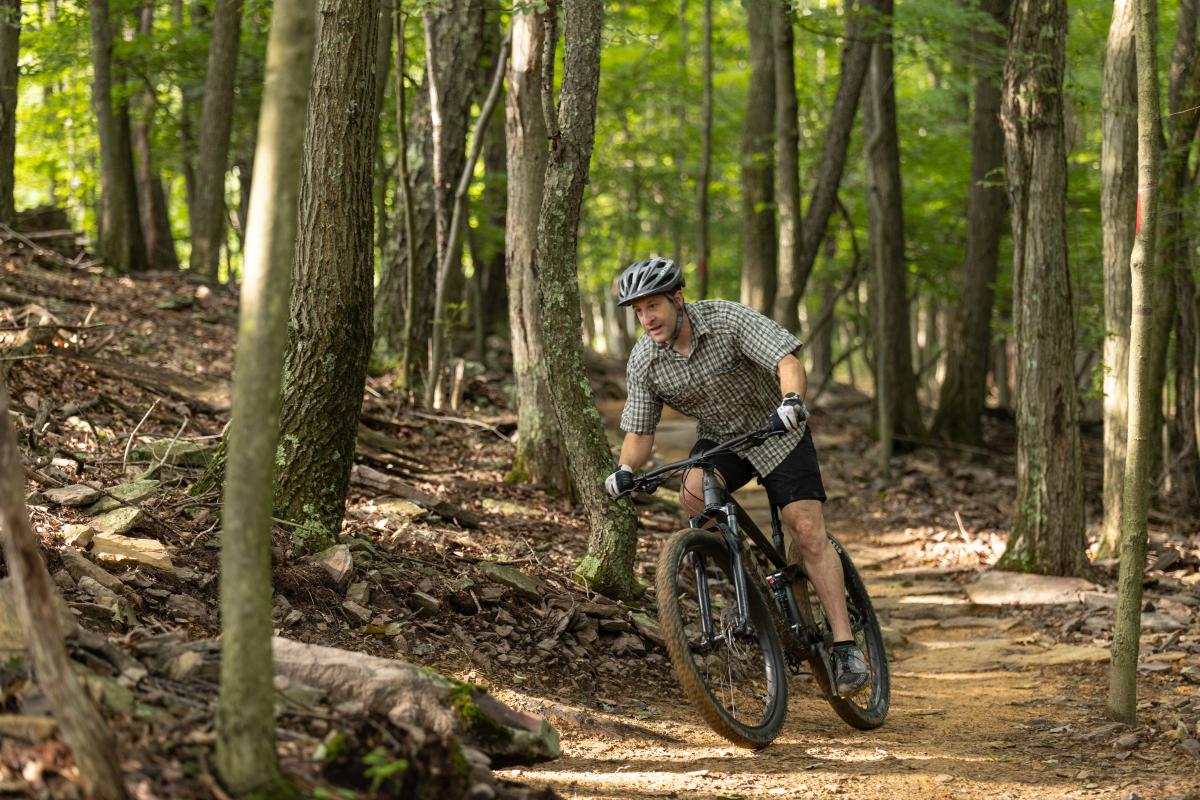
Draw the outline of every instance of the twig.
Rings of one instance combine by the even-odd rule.
[[[123,455],[121,473],[124,477],[129,452],[133,441],[141,427],[159,403],[159,398],[155,398],[154,402],[145,413],[129,437]]]
[[[175,434],[162,456],[152,469],[147,470],[147,474],[152,474],[161,467],[169,456],[179,437],[187,426],[191,418],[185,417],[180,427]]]
[[[509,444],[513,444],[512,440],[497,428],[489,424],[466,418],[437,415],[416,411],[408,411],[408,415],[433,421],[453,423],[485,429],[490,431]]]

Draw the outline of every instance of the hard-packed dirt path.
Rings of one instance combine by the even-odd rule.
[[[831,521],[832,532],[846,544],[866,580],[888,638],[891,659],[891,712],[884,727],[867,733],[851,729],[836,717],[811,679],[791,678],[789,719],[776,743],[758,752],[736,748],[711,731],[671,682],[660,686],[631,686],[627,696],[600,698],[600,708],[500,692],[507,701],[546,713],[562,733],[564,758],[535,769],[513,770],[505,774],[528,784],[550,786],[569,798],[739,798],[847,796],[864,800],[932,800],[936,798],[1200,798],[1200,760],[1153,733],[1178,718],[1193,734],[1200,708],[1194,684],[1165,691],[1143,688],[1142,727],[1131,731],[1104,719],[1108,648],[1095,644],[1056,644],[1043,633],[1042,614],[1058,606],[1105,607],[1110,597],[1081,581],[992,573],[977,575],[909,566],[918,535],[844,519]],[[666,459],[682,457],[691,442],[692,424],[668,418],[659,433],[660,451]],[[766,503],[759,489],[747,489],[743,500],[762,515]]]

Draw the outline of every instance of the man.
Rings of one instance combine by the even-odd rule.
[[[663,404],[698,419],[698,440],[691,453],[697,454],[724,440],[761,427],[774,414],[788,432],[740,454],[718,454],[713,461],[730,492],[742,487],[756,474],[760,476],[771,502],[781,508],[781,515],[823,605],[835,639],[831,654],[834,690],[843,698],[862,691],[869,677],[863,654],[854,642],[849,623],[841,561],[826,535],[821,505],[826,499],[803,398],[807,376],[796,354],[803,344],[776,323],[744,305],[723,300],[684,304],[682,272],[670,259],[650,258],[628,266],[618,280],[618,306],[632,306],[645,333],[634,346],[627,365],[628,395],[620,423],[625,432],[618,469],[606,480],[606,490],[614,496],[631,486],[632,474],[649,460]],[[690,517],[703,511],[702,474],[695,470],[685,476],[680,501]]]

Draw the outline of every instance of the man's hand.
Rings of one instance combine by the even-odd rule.
[[[784,430],[790,432],[796,432],[808,418],[808,411],[802,399],[796,393],[790,392],[784,396],[780,405],[771,416],[771,427],[776,430]]]
[[[633,488],[633,473],[631,467],[625,464],[621,464],[618,469],[608,476],[605,481],[605,489],[612,497],[616,497],[623,493]]]

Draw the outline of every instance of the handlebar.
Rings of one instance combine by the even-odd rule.
[[[716,454],[733,450],[744,445],[758,446],[771,437],[784,434],[786,430],[768,425],[763,428],[738,436],[716,445],[701,453],[682,460],[670,463],[634,477],[632,488],[618,495],[613,499],[621,499],[636,492],[653,493],[657,488],[674,474],[704,461]]]

